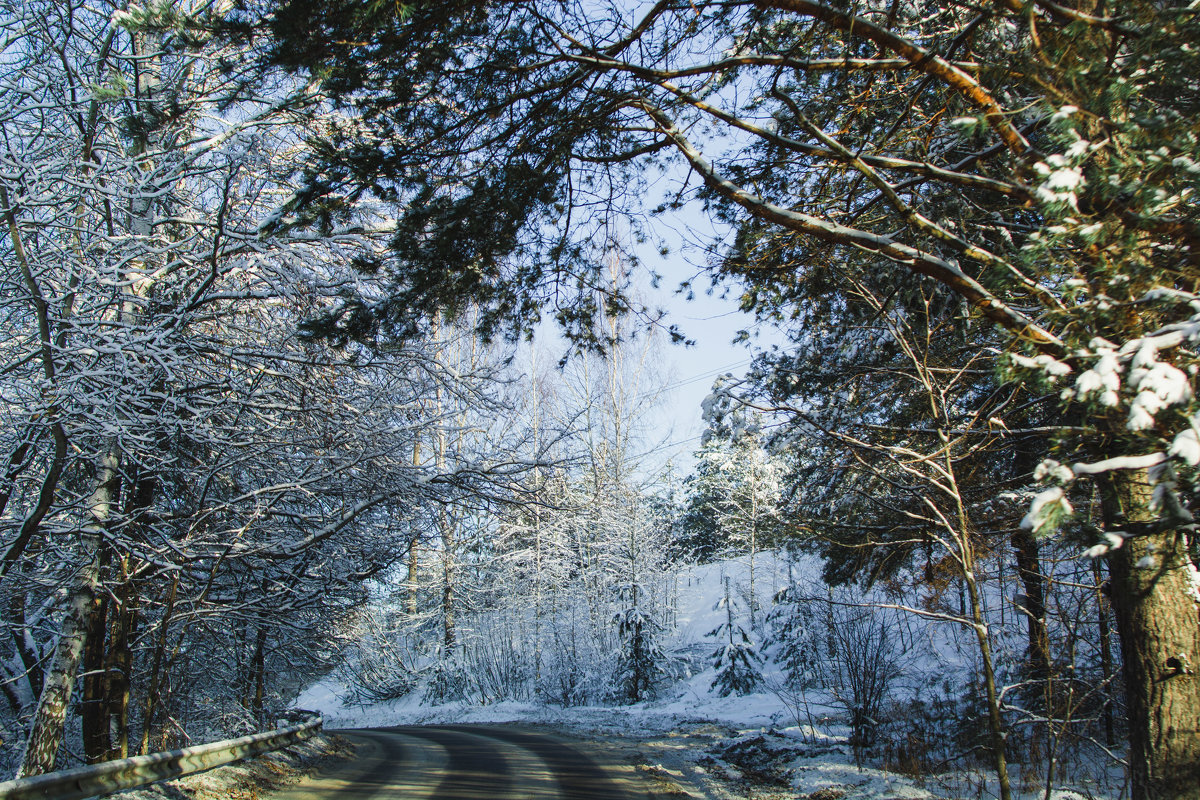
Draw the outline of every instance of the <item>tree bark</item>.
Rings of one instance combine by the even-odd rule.
[[[83,695],[80,705],[84,754],[86,763],[95,764],[107,760],[111,749],[108,708],[108,675],[105,656],[108,621],[109,599],[107,593],[102,592],[93,596],[89,605],[87,638],[83,654]],[[110,558],[110,549],[102,546],[99,556],[99,571],[104,572]]]
[[[251,666],[253,686],[253,693],[250,704],[250,709],[254,717],[256,724],[261,725],[263,721],[263,712],[265,693],[265,657],[267,634],[266,625],[260,625],[256,635],[255,647]]]
[[[1105,683],[1105,693],[1102,711],[1106,745],[1112,747],[1115,743],[1113,700],[1115,689],[1113,682],[1114,672],[1109,625],[1110,603],[1103,590],[1104,585],[1101,561],[1095,560],[1093,568],[1096,581],[1096,604],[1102,675]]]
[[[410,618],[415,618],[418,610],[418,586],[420,562],[419,557],[419,533],[413,531],[409,544],[406,590],[406,612]],[[413,456],[412,463],[414,468],[419,468],[421,464],[421,447],[419,441],[413,444]]]
[[[62,625],[61,634],[55,649],[51,666],[47,673],[17,777],[31,776],[53,771],[64,732],[64,726],[73,686],[86,641],[89,618],[97,592],[99,579],[98,531],[84,531],[80,548],[80,560],[84,562],[77,574],[75,585]]]
[[[1027,671],[1029,678],[1038,683],[1039,693],[1033,696],[1040,700],[1042,712],[1050,709],[1049,684],[1051,669],[1048,637],[1045,618],[1045,580],[1041,571],[1039,545],[1030,532],[1022,529],[1011,536],[1018,574],[1022,584],[1024,601],[1021,605],[1021,610],[1025,617],[1027,630]]]
[[[442,619],[443,625],[443,643],[447,655],[452,654],[456,641],[455,596],[453,556],[448,548],[443,553]],[[448,535],[445,540],[448,543],[453,541]]]
[[[43,684],[43,671],[29,633],[29,627],[26,620],[26,596],[24,592],[14,592],[8,603],[8,621],[13,645],[20,658],[25,671],[25,675],[31,697],[35,700],[41,695]]]
[[[992,755],[996,770],[1001,800],[1011,800],[1011,790],[1006,751],[1007,735],[1001,713],[1000,698],[995,678],[995,671],[989,631],[983,612],[983,603],[975,572],[975,565],[973,548],[965,525],[958,534],[959,560],[963,578],[969,597],[972,628],[975,634],[980,657],[987,704]],[[965,516],[961,503],[959,509],[964,520]]]
[[[139,755],[149,754],[154,718],[159,705],[159,692],[167,646],[169,625],[173,617],[173,610],[176,599],[179,582],[179,576],[177,571],[173,576],[160,623],[158,642],[155,646],[143,713],[143,725],[138,750]]]
[[[1111,594],[1121,646],[1129,711],[1132,800],[1180,800],[1200,798],[1200,683],[1195,672],[1200,665],[1200,625],[1186,534],[1173,530],[1126,539],[1124,545],[1110,554]],[[1114,472],[1106,483],[1103,499],[1105,521],[1110,530],[1118,530],[1122,523],[1150,521],[1156,515],[1149,510],[1153,484],[1145,470]]]
[[[415,618],[418,611],[418,585],[420,564],[419,553],[418,535],[414,534],[410,540],[407,569],[405,610],[410,618]]]
[[[89,521],[80,531],[79,560],[80,566],[62,625],[61,632],[42,690],[17,776],[30,776],[52,771],[64,735],[65,721],[76,676],[86,643],[90,613],[99,587],[101,542],[119,484],[119,450],[114,442],[100,460],[98,472],[99,479],[89,505]]]
[[[110,750],[105,760],[129,757],[129,707],[133,659],[130,643],[136,630],[139,615],[137,589],[130,576],[127,560],[122,564],[122,580],[117,593],[118,603],[112,623],[110,639],[106,661],[107,681],[106,707],[107,723],[110,727]]]

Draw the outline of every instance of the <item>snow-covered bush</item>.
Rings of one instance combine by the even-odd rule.
[[[442,703],[468,699],[471,677],[464,664],[453,654],[445,654],[433,665],[425,693],[425,700]]]
[[[899,620],[892,610],[874,606],[862,594],[843,589],[820,596],[814,589],[793,584],[778,593],[769,619],[771,631],[768,643],[790,689],[805,690],[820,687],[828,690],[849,715],[852,745],[871,746],[876,738],[874,732],[889,698],[892,685],[901,674],[900,661],[903,655],[897,634]]]
[[[520,647],[513,634],[511,626],[501,624],[481,628],[474,632],[463,645],[463,656],[466,672],[470,677],[473,694],[484,704],[505,700],[528,700],[533,692],[533,671],[530,657],[531,653]]]
[[[342,649],[342,657],[335,670],[336,675],[347,688],[346,703],[364,705],[398,699],[413,691],[421,677],[423,665],[428,661],[419,633],[419,623],[390,608],[369,606],[356,613],[351,637]]]

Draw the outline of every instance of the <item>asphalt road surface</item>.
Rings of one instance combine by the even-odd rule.
[[[273,800],[315,800],[359,798],[369,800],[645,800],[645,786],[628,767],[619,771],[596,751],[588,753],[586,745],[560,739],[548,734],[503,726],[462,725],[429,727],[419,726],[337,731],[357,746],[357,759],[328,767],[318,775],[269,797]]]

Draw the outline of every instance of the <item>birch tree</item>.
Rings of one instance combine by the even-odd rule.
[[[435,392],[477,391],[482,375],[448,370],[416,337],[398,345],[390,331],[344,336],[338,348],[299,334],[331,318],[345,325],[348,291],[371,292],[348,265],[378,251],[381,218],[365,207],[321,232],[296,231],[287,213],[297,161],[305,156],[299,126],[320,126],[331,118],[310,86],[287,77],[252,74],[251,51],[236,41],[226,5],[204,2],[109,9],[92,5],[30,2],[6,8],[3,133],[0,167],[0,211],[5,221],[5,445],[9,448],[2,542],[6,691],[14,718],[29,725],[19,774],[32,775],[55,768],[77,675],[83,668],[84,751],[92,761],[175,741],[191,723],[213,734],[264,722],[274,674],[305,650],[321,650],[333,620],[364,599],[363,583],[399,557],[380,517],[404,515],[442,495],[484,490],[505,483],[508,466],[477,460],[446,470],[397,457],[445,422],[419,401]]]

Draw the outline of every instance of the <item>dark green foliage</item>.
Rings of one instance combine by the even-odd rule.
[[[638,607],[632,606],[616,616],[618,634],[622,647],[618,659],[614,680],[619,699],[624,702],[633,703],[652,698],[666,673],[667,657],[660,645],[661,626]]]
[[[572,155],[580,149],[620,152],[622,139],[615,116],[619,105],[598,101],[592,76],[567,59],[524,71],[515,66],[542,59],[545,43],[538,10],[517,4],[501,10],[476,2],[390,4],[289,0],[280,4],[270,20],[273,37],[268,59],[275,65],[321,77],[324,89],[354,115],[343,127],[317,134],[320,161],[306,166],[305,189],[296,196],[285,224],[335,225],[352,204],[374,198],[399,205],[400,217],[385,271],[392,281],[392,293],[384,302],[362,303],[359,309],[403,336],[412,320],[437,309],[453,313],[470,305],[480,310],[479,329],[486,336],[532,332],[547,308],[575,341],[594,348],[609,345],[591,324],[599,307],[594,297],[602,251],[612,246],[606,236],[577,238],[562,225],[569,220],[595,230],[608,221],[568,211],[582,189],[568,180]],[[618,291],[607,303],[605,312],[638,310]],[[599,170],[594,180],[609,181]]]
[[[679,560],[689,560],[700,564],[709,563],[728,550],[729,542],[717,520],[715,509],[718,498],[715,490],[709,485],[692,480],[686,505],[674,529],[670,548],[671,558]]]
[[[810,604],[801,595],[797,586],[787,586],[777,594],[768,617],[769,634],[764,643],[765,647],[773,649],[773,659],[782,669],[789,687],[796,689],[805,689],[819,684],[821,677],[821,664],[827,654],[823,652],[823,644],[815,634]]]
[[[712,685],[722,697],[734,694],[747,694],[755,690],[762,682],[762,675],[759,669],[763,659],[749,633],[741,624],[736,602],[730,586],[730,580],[727,576],[724,580],[724,595],[715,608],[726,612],[725,621],[706,635],[717,638],[719,644],[711,656],[716,673]]]
[[[762,659],[748,633],[739,625],[732,634],[733,641],[727,641],[719,645],[712,655],[713,665],[717,672],[712,684],[721,696],[728,696],[732,694],[742,695],[752,693],[762,683],[762,675],[759,669],[762,663]],[[710,634],[718,637],[730,635],[723,625]]]

